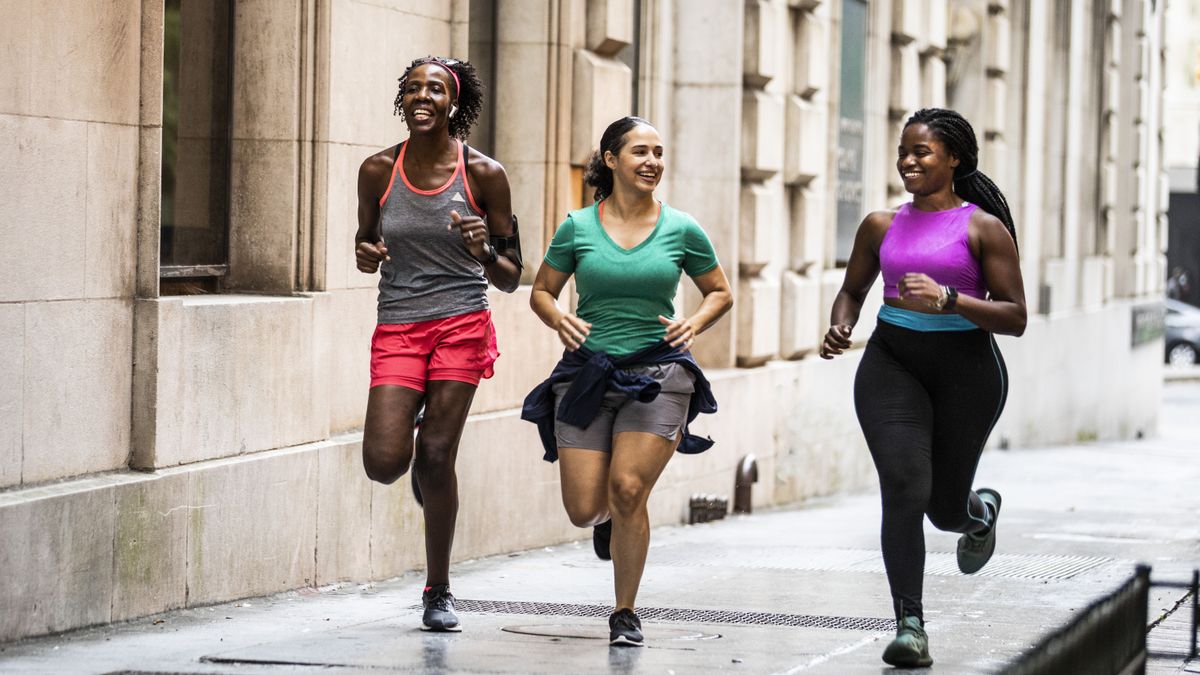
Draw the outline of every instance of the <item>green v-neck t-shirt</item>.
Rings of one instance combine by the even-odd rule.
[[[604,352],[614,357],[624,356],[651,346],[663,339],[666,329],[657,316],[674,317],[674,300],[682,272],[694,277],[707,273],[718,266],[718,259],[709,238],[694,218],[663,203],[655,227],[644,241],[629,249],[620,248],[607,234],[600,222],[597,204],[571,212],[557,230],[543,261],[560,272],[575,275],[579,300],[576,315],[593,325],[583,345],[595,352]]]

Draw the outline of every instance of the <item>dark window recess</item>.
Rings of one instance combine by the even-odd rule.
[[[631,109],[629,114],[637,116],[644,114],[645,108],[642,98],[643,94],[641,89],[642,81],[641,73],[642,63],[642,0],[633,0],[632,5],[632,42],[617,53],[616,58],[627,65],[631,72]]]
[[[837,143],[838,165],[836,192],[836,209],[837,219],[835,256],[839,264],[848,261],[860,220],[863,216],[864,144],[866,121],[866,51],[869,11],[866,0],[843,0],[842,6],[840,71],[841,77]]]
[[[469,138],[471,145],[485,154],[495,157],[495,118],[493,112],[496,106],[496,69],[497,53],[496,26],[497,0],[470,0],[468,30],[469,38],[468,59],[475,69],[480,80],[484,87],[484,102],[478,118]]]
[[[227,272],[230,201],[232,65],[234,8],[232,0],[210,0],[202,1],[164,0],[164,48],[160,275],[165,279],[213,279]],[[187,284],[195,292],[213,292],[214,282]],[[178,284],[164,284],[163,292],[176,292]]]

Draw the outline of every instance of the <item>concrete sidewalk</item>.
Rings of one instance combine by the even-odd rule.
[[[648,649],[607,648],[605,619],[611,600],[611,567],[592,556],[590,541],[458,564],[453,583],[466,629],[456,636],[419,632],[420,574],[378,584],[299,591],[206,608],[183,610],[133,622],[0,646],[0,673],[351,673],[368,672],[577,673],[876,673],[889,670],[878,658],[891,633],[890,603],[878,551],[878,497],[870,492],[702,525],[656,529],[640,598]],[[960,576],[954,565],[955,536],[929,529],[925,595],[934,669],[947,673],[991,673],[1095,598],[1125,581],[1138,560],[1154,565],[1153,579],[1183,580],[1200,559],[1200,382],[1167,385],[1160,436],[1145,441],[985,453],[978,484],[998,488],[1005,499],[996,558],[976,577]],[[1200,663],[1184,664],[1190,602],[1176,608],[1185,591],[1152,590],[1151,620],[1165,617],[1151,635],[1152,673],[1200,672]]]

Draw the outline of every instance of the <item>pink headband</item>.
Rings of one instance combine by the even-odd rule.
[[[456,102],[461,92],[461,87],[458,75],[455,72],[448,64],[440,59],[434,57],[429,60],[424,62],[422,65],[427,64],[435,64],[445,69],[450,74],[454,81],[456,88],[455,98]]]

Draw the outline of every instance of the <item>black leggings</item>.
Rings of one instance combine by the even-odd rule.
[[[1007,393],[1007,369],[991,334],[981,330],[921,332],[880,321],[868,343],[856,375],[854,396],[857,415],[879,475],[882,500],[882,551],[897,620],[905,615],[922,618],[922,593],[925,552],[922,518],[927,514],[933,526],[945,531],[975,532],[986,528],[986,508],[971,487],[982,449],[1004,406]]]

